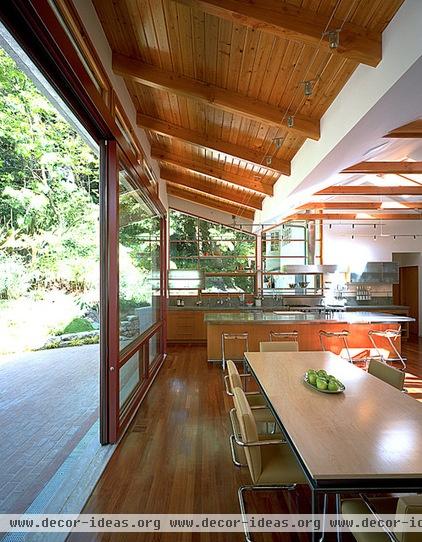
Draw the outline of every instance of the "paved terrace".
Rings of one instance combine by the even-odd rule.
[[[88,345],[4,356],[0,356],[0,513],[21,513],[27,508],[67,457],[98,418],[99,392],[99,345]]]

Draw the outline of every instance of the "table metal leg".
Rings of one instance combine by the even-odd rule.
[[[319,498],[318,492],[317,492],[313,489],[311,489],[312,514],[312,518],[314,522],[315,518],[315,517],[318,513],[318,496]],[[319,533],[314,530],[312,530],[312,542],[317,542],[319,537]]]

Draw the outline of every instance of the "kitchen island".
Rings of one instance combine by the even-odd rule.
[[[207,355],[208,361],[221,361],[221,336],[222,332],[235,333],[247,332],[249,336],[249,351],[259,351],[259,342],[264,341],[269,341],[270,331],[298,331],[299,350],[304,351],[321,350],[319,331],[339,331],[346,330],[350,332],[348,342],[350,347],[372,347],[368,334],[369,330],[376,330],[397,329],[398,326],[414,320],[409,317],[384,313],[366,312],[334,312],[326,314],[291,312],[287,311],[261,312],[215,312],[206,314],[204,320],[207,327]],[[229,355],[233,357],[239,357],[243,354],[233,345]],[[335,353],[339,353],[343,345],[338,341],[333,343]],[[396,344],[399,351],[401,347],[399,339]]]

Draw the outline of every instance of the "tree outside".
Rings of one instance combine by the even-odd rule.
[[[254,293],[254,278],[246,274],[255,272],[255,255],[256,241],[254,235],[232,228],[194,217],[172,209],[170,215],[170,269],[199,269],[205,272],[205,293]]]
[[[99,293],[99,162],[97,156],[69,123],[60,116],[50,103],[4,51],[0,49],[0,326],[1,331],[0,354],[43,347],[48,339],[65,333],[94,331],[99,329],[98,309]],[[91,341],[98,341],[98,333],[92,333]],[[58,342],[53,339],[49,346],[53,346]]]

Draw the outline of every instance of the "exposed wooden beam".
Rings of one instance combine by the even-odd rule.
[[[168,194],[186,200],[231,214],[231,215],[240,216],[249,220],[254,220],[254,211],[248,208],[228,203],[211,196],[205,196],[199,192],[189,191],[180,186],[171,183],[167,183],[167,190]]]
[[[263,165],[264,157],[263,153],[225,141],[210,137],[198,132],[179,126],[175,125],[154,117],[138,113],[137,116],[137,124],[142,127],[157,133],[173,138],[184,141],[197,146],[202,147],[237,158],[266,169],[271,170],[284,175],[290,175],[290,162],[275,158],[272,159],[271,165]]]
[[[376,210],[381,208],[381,203],[379,202],[318,202],[312,202],[300,206],[296,209],[297,211],[314,210],[328,210],[332,209],[337,210],[343,209],[366,210]]]
[[[197,179],[191,174],[181,172],[177,172],[168,168],[160,168],[160,177],[166,181],[170,182],[203,192],[205,195],[209,195],[219,197],[236,204],[240,204],[253,209],[258,210],[262,210],[262,199],[257,195],[251,192],[242,194],[236,189],[232,189],[226,186],[223,186],[215,181],[209,181]]]
[[[283,222],[298,220],[310,221],[313,220],[325,220],[329,221],[338,220],[372,220],[370,221],[379,220],[422,220],[422,213],[407,214],[395,213],[380,213],[368,214],[364,217],[358,215],[360,214],[352,213],[298,213],[289,216],[284,219]]]
[[[383,137],[387,138],[422,138],[422,118],[414,121],[396,129],[390,132]]]
[[[372,161],[367,161],[365,162],[361,162],[345,169],[340,173],[380,174],[422,174],[422,162],[410,161],[392,162],[382,161],[384,162]]]
[[[316,195],[358,195],[387,196],[392,196],[415,195],[422,196],[422,186],[378,186],[354,186],[348,185],[346,186],[332,186],[317,192]]]
[[[422,202],[416,202],[402,201],[398,202],[400,206],[398,207],[394,202],[390,202],[385,202],[313,202],[302,205],[297,208],[296,211],[315,210],[370,210],[374,211],[375,210],[396,211],[408,209],[422,209]]]
[[[238,114],[251,120],[277,127],[287,127],[287,119],[288,113],[274,106],[239,93],[222,88],[172,72],[168,72],[135,59],[113,52],[113,71],[127,79],[158,89],[167,91],[180,96],[191,98],[208,105],[228,112]],[[319,121],[309,119],[300,115],[295,115],[294,124],[291,130],[302,136],[317,140],[320,136],[320,130]]]
[[[373,32],[347,22],[343,25],[343,21],[334,18],[330,23],[329,29],[337,29],[341,27],[339,48],[330,50],[327,37],[320,44],[321,36],[326,27],[329,17],[277,0],[262,0],[256,1],[234,0],[181,0],[185,3],[218,17],[287,39],[300,42],[317,47],[324,47],[331,52],[339,54],[354,61],[376,67],[382,58],[381,34]]]
[[[152,146],[151,153],[153,158],[162,162],[182,168],[192,172],[201,174],[219,180],[225,181],[248,189],[264,195],[273,195],[273,188],[270,184],[265,184],[253,176],[239,174],[227,171],[221,167],[219,163],[215,161],[210,163],[195,161],[183,156],[174,154],[156,146]]]

